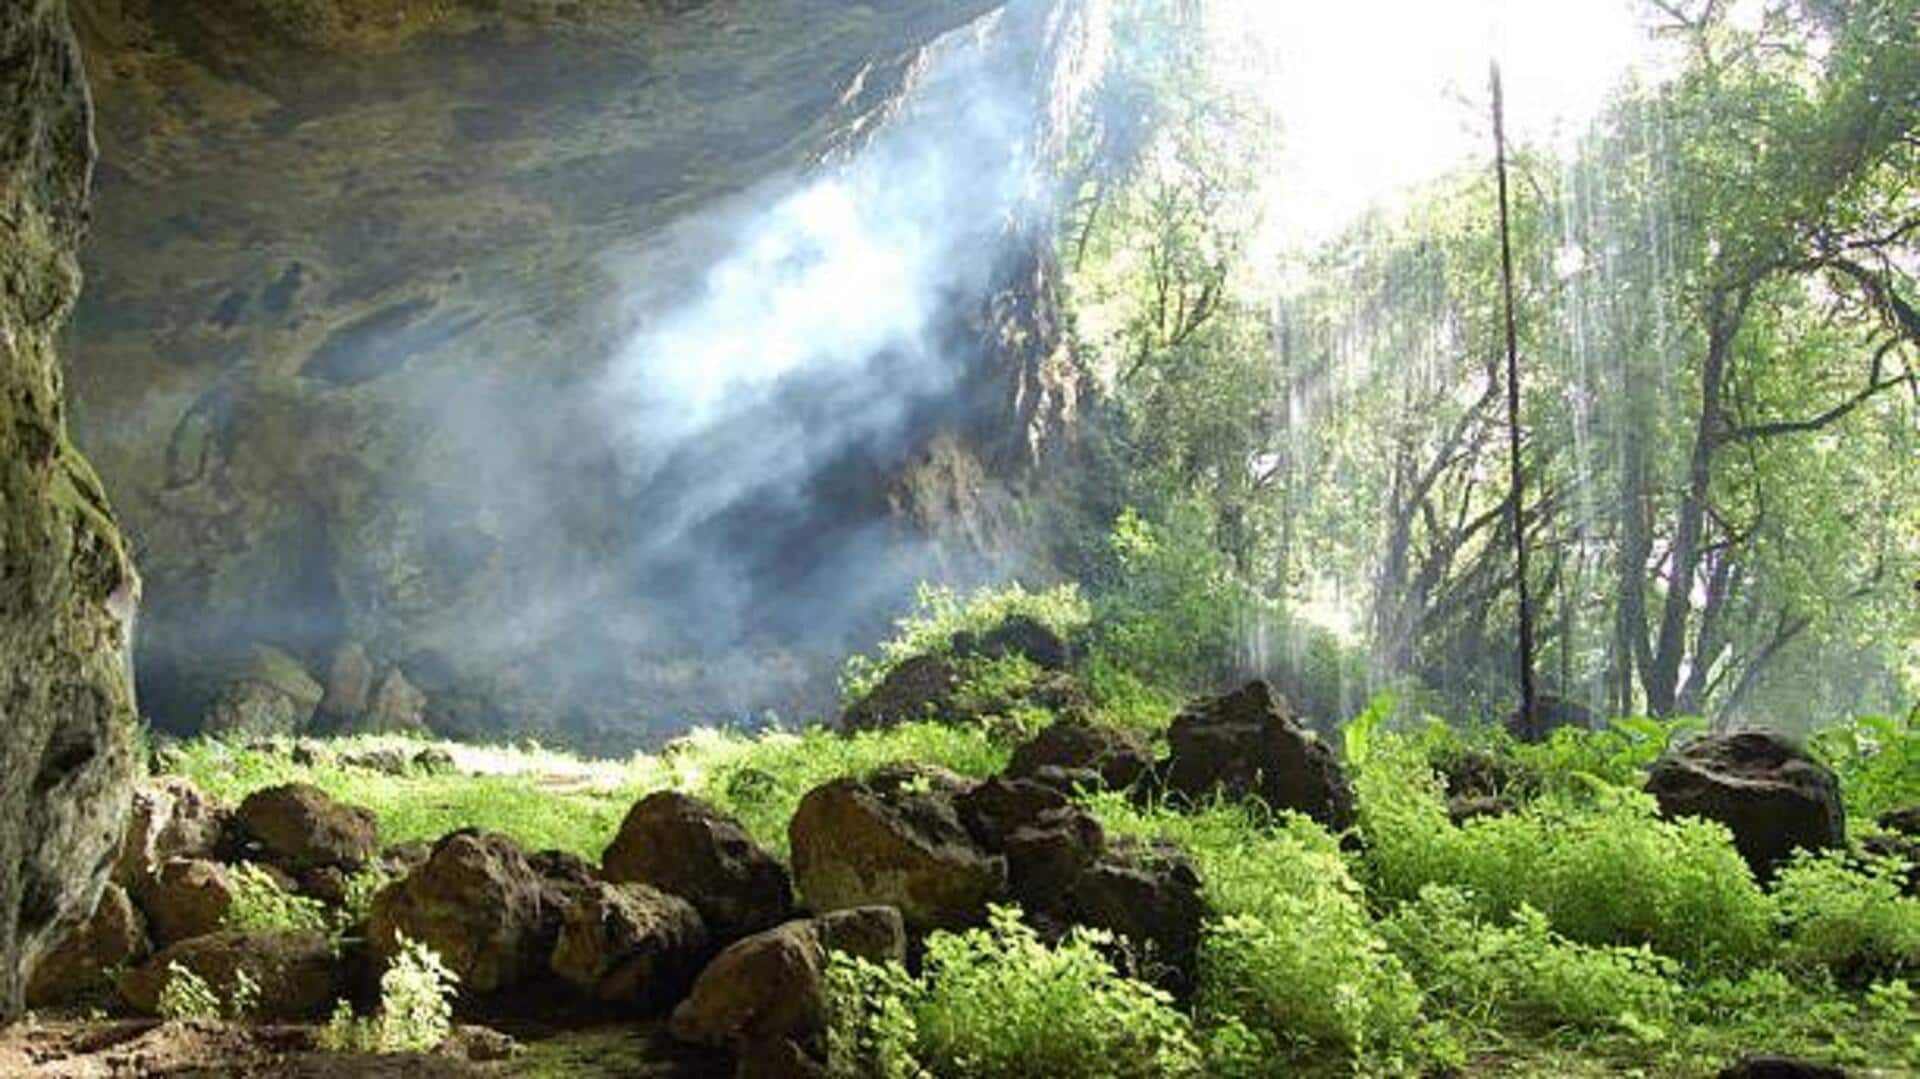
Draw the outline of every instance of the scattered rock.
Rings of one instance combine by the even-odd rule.
[[[1791,1057],[1759,1054],[1749,1054],[1718,1072],[1718,1079],[1846,1079],[1845,1071],[1837,1067],[1816,1064]]]
[[[550,962],[555,973],[599,1001],[624,1005],[642,1013],[662,1010],[678,1000],[695,975],[707,951],[707,932],[695,907],[679,897],[644,884],[599,882],[581,889],[564,914]]]
[[[341,908],[346,906],[351,888],[351,877],[338,867],[325,866],[303,871],[295,879],[293,891],[332,907]]]
[[[1883,835],[1870,836],[1861,842],[1861,852],[1871,858],[1892,860],[1905,866],[1903,890],[1906,895],[1920,898],[1920,837],[1895,832]]]
[[[208,859],[173,858],[164,863],[156,873],[141,882],[136,897],[146,916],[156,943],[163,946],[219,930],[233,901],[233,890],[224,866]]]
[[[154,1015],[174,962],[202,977],[223,1000],[233,1000],[238,974],[244,971],[257,988],[256,1005],[250,1018],[267,1021],[297,1021],[324,1018],[344,986],[341,965],[330,942],[323,934],[301,931],[270,932],[226,930],[177,943],[158,952],[140,967],[121,976],[118,983],[123,998],[139,1013]]]
[[[1347,780],[1329,748],[1292,717],[1287,702],[1264,681],[1256,681],[1235,692],[1193,704],[1174,720],[1168,734],[1171,751],[1164,782],[1171,791],[1199,801],[1220,792],[1230,797],[1257,797],[1273,808],[1300,811],[1336,832],[1353,824],[1353,797]]]
[[[330,664],[322,698],[318,708],[319,718],[329,730],[354,730],[371,703],[375,668],[364,648],[358,642],[348,642],[335,651]]]
[[[1450,821],[1457,827],[1474,820],[1493,818],[1511,813],[1515,807],[1509,799],[1500,796],[1480,795],[1456,795],[1447,800],[1446,808]]]
[[[986,904],[1004,893],[1006,861],[981,849],[961,823],[954,806],[950,779],[927,771],[913,778],[903,771],[862,780],[843,778],[813,789],[802,799],[788,827],[794,875],[801,896],[812,910],[823,912],[872,905],[896,906],[913,932],[977,924],[984,916]]]
[[[373,733],[417,733],[426,731],[425,715],[429,701],[427,695],[412,684],[398,668],[390,670],[378,684],[361,725],[362,730]]]
[[[1068,641],[1049,627],[1028,615],[1013,613],[992,629],[980,634],[962,631],[952,638],[952,650],[956,656],[998,658],[1017,655],[1025,658],[1043,669],[1060,670],[1070,666],[1072,659],[1072,650]]]
[[[947,708],[960,683],[960,673],[951,661],[941,656],[923,655],[909,658],[898,664],[866,695],[846,709],[841,720],[842,729],[849,732],[886,729],[907,722],[935,718]]]
[[[906,944],[905,926],[898,911],[884,906],[838,911],[816,919],[791,921],[748,937],[725,949],[702,971],[690,994],[673,1012],[669,1028],[676,1039],[732,1051],[741,1065],[735,1075],[793,1076],[809,1074],[823,1059],[826,1012],[825,979],[827,952],[839,951],[876,961],[904,961]]]
[[[69,1003],[111,987],[113,973],[144,958],[150,948],[143,918],[123,888],[108,882],[92,917],[82,926],[64,938],[35,966],[28,983],[26,999],[28,1007],[41,1008]]]
[[[544,968],[553,940],[543,929],[554,923],[547,906],[543,882],[519,847],[505,835],[467,829],[447,835],[436,844],[427,861],[402,880],[383,889],[374,900],[367,929],[375,956],[384,961],[397,954],[400,935],[432,947],[461,981],[463,993],[484,996],[519,983]]]
[[[1209,913],[1200,891],[1201,881],[1190,859],[1175,845],[1160,842],[1116,841],[1102,859],[1079,875],[1065,905],[1070,922],[1110,931],[1128,944],[1121,958],[1123,970],[1155,983],[1184,998],[1195,985],[1197,959],[1203,924]]]
[[[228,736],[296,735],[308,729],[325,691],[297,660],[281,650],[263,645],[255,645],[235,672],[215,690],[200,728],[203,732]]]
[[[1009,837],[1015,830],[1036,820],[1046,813],[1066,809],[1072,804],[1068,796],[1053,788],[1027,780],[994,776],[955,796],[954,803],[959,819],[976,841],[985,849],[991,851],[1003,850]]]
[[[634,804],[601,860],[607,880],[642,882],[684,898],[697,908],[716,941],[728,942],[779,924],[791,916],[792,888],[786,869],[774,856],[754,843],[737,821],[696,798],[674,791],[659,791]]]
[[[352,871],[363,867],[378,850],[377,820],[366,808],[342,804],[311,784],[295,783],[261,789],[245,798],[236,812],[236,823],[242,834],[260,847],[264,859],[294,873],[330,866]]]
[[[425,863],[432,854],[433,844],[423,840],[414,840],[387,847],[381,852],[376,863],[387,876],[397,879],[403,877]]]
[[[1877,821],[1879,826],[1891,832],[1911,837],[1920,838],[1920,805],[1912,805],[1891,810],[1881,815]]]
[[[1065,722],[1052,724],[1015,749],[1005,773],[1011,778],[1033,779],[1058,788],[1070,789],[1074,785],[1099,786],[1117,790],[1130,787],[1150,773],[1153,763],[1152,750],[1143,736],[1114,727]]]
[[[129,820],[111,878],[130,892],[136,892],[141,880],[153,874],[165,862],[175,857],[211,858],[226,829],[230,814],[184,777],[159,777],[134,788]]]
[[[1741,731],[1703,737],[1667,753],[1651,767],[1646,787],[1667,817],[1701,817],[1724,824],[1758,879],[1765,880],[1797,849],[1815,851],[1845,846],[1845,820],[1837,776],[1791,741],[1770,732]]]

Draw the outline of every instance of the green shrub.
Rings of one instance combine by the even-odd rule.
[[[1076,929],[1058,945],[1046,945],[1013,908],[994,908],[987,928],[930,935],[922,973],[916,979],[897,967],[843,960],[834,965],[834,1031],[829,1044],[843,1055],[835,1068],[843,1074],[934,1075],[956,1079],[1155,1079],[1203,1074],[1203,1056],[1190,1024],[1164,992],[1120,975],[1102,952],[1112,938],[1092,930]]]
[[[1815,856],[1803,854],[1779,872],[1773,892],[1788,939],[1788,957],[1802,967],[1821,966],[1848,982],[1860,983],[1870,978],[1920,972],[1920,900],[1902,894],[1904,866],[1884,859],[1865,865],[1854,863],[1845,852],[1834,851]]]
[[[918,655],[950,654],[953,636],[962,631],[984,633],[1016,615],[1029,617],[1064,637],[1078,636],[1091,622],[1092,609],[1075,585],[1064,585],[1040,592],[1029,591],[1018,582],[997,588],[982,588],[964,596],[951,587],[923,583],[917,591],[914,610],[896,622],[896,635],[878,645],[877,654],[850,656],[840,678],[844,698],[852,701],[871,691],[898,663]]]
[[[1431,884],[1459,886],[1472,896],[1480,918],[1500,923],[1527,905],[1543,913],[1555,931],[1587,945],[1645,946],[1690,963],[1721,966],[1762,961],[1771,955],[1773,908],[1720,825],[1697,820],[1663,821],[1649,797],[1592,780],[1585,797],[1550,794],[1514,813],[1454,826],[1448,818],[1438,783],[1417,746],[1393,732],[1376,731],[1355,780],[1361,830],[1366,837],[1368,874],[1379,897],[1406,903]]]
[[[1210,1027],[1238,1021],[1271,1052],[1301,1048],[1307,1043],[1336,1048],[1358,1060],[1383,1061],[1411,1046],[1419,1023],[1419,990],[1376,931],[1361,891],[1332,837],[1311,820],[1291,813],[1270,817],[1252,808],[1222,802],[1190,814],[1136,807],[1119,796],[1102,796],[1093,803],[1103,824],[1113,833],[1174,840],[1195,860],[1208,902],[1222,917],[1208,927],[1202,946],[1199,1012]]]
[[[1095,651],[1113,664],[1154,685],[1187,692],[1212,684],[1238,655],[1252,599],[1234,578],[1225,559],[1209,540],[1205,515],[1195,507],[1175,507],[1164,522],[1151,521],[1129,508],[1115,521],[1108,543],[1109,566],[1097,592]]]
[[[170,1021],[197,1022],[217,1022],[228,1016],[230,1010],[217,991],[199,974],[176,961],[169,964],[164,983],[157,998],[157,1012],[161,1018]],[[237,1017],[241,1010],[233,1009]]]
[[[1523,905],[1505,927],[1479,920],[1472,899],[1459,889],[1428,885],[1416,900],[1404,905],[1382,924],[1383,932],[1396,953],[1405,959],[1433,1003],[1470,1022],[1483,1023],[1496,1016],[1517,1026],[1546,1030],[1565,1025],[1587,1028],[1620,1028],[1633,1032],[1662,1029],[1671,1024],[1678,996],[1673,964],[1643,948],[1598,947],[1574,943],[1552,930],[1543,914]]]
[[[339,1000],[328,1022],[318,1035],[320,1045],[328,1050],[385,1053],[430,1052],[444,1042],[452,1030],[452,999],[457,993],[458,978],[430,947],[402,936],[399,940],[400,949],[382,976],[379,1012],[369,1020],[356,1017],[349,1002]]]
[[[1886,717],[1862,717],[1828,726],[1816,732],[1808,741],[1809,750],[1834,769],[1840,779],[1848,813],[1858,827],[1892,809],[1920,803],[1920,718],[1919,714],[1902,719]]]
[[[286,891],[269,871],[251,863],[242,863],[227,870],[233,899],[223,920],[226,928],[261,931],[294,931],[331,932],[336,926],[326,906],[317,900]]]

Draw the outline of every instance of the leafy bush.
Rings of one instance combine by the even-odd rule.
[[[1195,690],[1213,683],[1239,651],[1250,596],[1234,579],[1222,555],[1209,540],[1205,515],[1194,507],[1176,507],[1164,523],[1154,523],[1130,508],[1118,516],[1109,539],[1109,568],[1098,589],[1095,652],[1121,668],[1153,684],[1181,690]]]
[[[1814,733],[1808,741],[1809,750],[1835,770],[1840,779],[1849,816],[1863,825],[1889,810],[1920,802],[1920,715],[1901,719],[1885,717],[1863,717],[1828,726]]]
[[[1103,953],[1110,936],[1078,928],[1057,946],[1045,945],[1014,908],[994,908],[987,928],[929,936],[923,970],[917,979],[898,967],[839,958],[834,962],[831,1047],[841,1055],[834,1066],[841,1074],[930,1075],[959,1078],[1112,1079],[1203,1075],[1202,1053],[1189,1021],[1175,1009],[1166,993],[1118,974]]]
[[[1759,961],[1770,956],[1773,909],[1721,825],[1697,820],[1663,821],[1648,796],[1592,780],[1586,798],[1554,793],[1508,815],[1474,820],[1458,828],[1449,821],[1438,783],[1417,746],[1392,732],[1375,730],[1355,782],[1361,828],[1368,841],[1367,872],[1381,898],[1413,902],[1428,884],[1457,885],[1472,897],[1479,917],[1499,923],[1528,905],[1544,914],[1554,931],[1587,945],[1647,945],[1664,954],[1693,964],[1728,965]]]
[[[1357,1059],[1385,1059],[1411,1045],[1419,1019],[1419,992],[1375,930],[1362,892],[1330,835],[1311,820],[1291,813],[1270,818],[1254,809],[1222,802],[1191,814],[1137,808],[1118,795],[1096,799],[1095,810],[1110,832],[1175,840],[1194,857],[1207,900],[1222,917],[1208,928],[1202,944],[1199,1007],[1203,1020],[1213,1026],[1239,1022],[1272,1053],[1310,1043],[1337,1048]]]
[[[997,588],[982,588],[964,596],[951,587],[923,584],[917,590],[914,610],[896,622],[896,635],[880,644],[875,655],[855,655],[848,660],[840,680],[845,699],[854,700],[873,689],[898,663],[918,655],[950,654],[954,635],[963,631],[983,634],[1016,615],[1029,617],[1064,637],[1078,636],[1092,620],[1092,609],[1075,585],[1067,584],[1037,593],[1017,583]]]
[[[1383,933],[1397,954],[1406,959],[1431,1000],[1453,1014],[1477,1023],[1497,1015],[1540,1030],[1566,1025],[1590,1028],[1623,1028],[1634,1033],[1668,1026],[1675,1012],[1678,993],[1672,963],[1643,948],[1597,947],[1572,942],[1551,929],[1544,914],[1523,905],[1504,928],[1478,919],[1472,899],[1459,889],[1430,885],[1383,923]]]
[[[349,1002],[339,1001],[318,1040],[328,1050],[388,1053],[429,1052],[444,1042],[452,1030],[452,999],[457,993],[458,978],[431,948],[403,936],[399,938],[400,950],[382,976],[380,1010],[371,1020],[356,1017]]]
[[[309,931],[325,933],[336,927],[324,903],[286,891],[269,871],[251,863],[242,863],[229,869],[228,879],[232,892],[232,900],[224,919],[225,926],[234,929],[265,931]]]
[[[1844,980],[1858,983],[1874,977],[1920,972],[1920,900],[1902,894],[1904,867],[1885,859],[1864,865],[1855,863],[1844,852],[1834,851],[1818,855],[1802,854],[1780,872],[1773,891],[1788,938],[1788,958],[1803,966],[1823,967]]]
[[[157,1012],[164,1020],[190,1022],[218,1022],[230,1014],[229,1007],[208,981],[178,961],[168,964],[166,980],[157,998]],[[231,1012],[237,1017],[245,1011],[236,1006]],[[241,971],[241,978],[252,984]],[[257,988],[251,995],[257,998]]]

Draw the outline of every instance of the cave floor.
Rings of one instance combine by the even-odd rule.
[[[416,1079],[481,1076],[556,1077],[624,1076],[639,1079],[706,1079],[725,1075],[728,1069],[663,1051],[657,1029],[633,1025],[542,1032],[524,1037],[511,1054],[498,1059],[499,1036],[483,1028],[461,1027],[447,1045],[434,1054],[369,1054],[326,1052],[316,1047],[317,1026],[62,1018],[29,1020],[0,1031],[0,1077],[46,1076],[50,1079],[101,1079],[138,1076],[199,1077],[294,1077],[300,1079],[400,1076]]]

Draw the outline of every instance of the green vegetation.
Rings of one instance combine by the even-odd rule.
[[[881,965],[842,955],[833,957],[832,980],[837,1008],[832,1039],[847,1074],[969,1076],[997,1079],[1031,1076],[1081,1076],[1096,1079],[1202,1076],[1202,1057],[1190,1023],[1163,992],[1119,975],[1099,949],[1110,937],[1078,928],[1057,946],[1044,944],[1015,908],[994,908],[989,927],[957,933],[937,932],[929,937],[922,972],[916,977],[896,964]]]
[[[356,1017],[349,1002],[339,1000],[330,1019],[318,1036],[319,1045],[329,1050],[386,1053],[429,1052],[441,1045],[452,1031],[452,1005],[459,979],[431,948],[401,935],[398,952],[382,975],[379,1011],[371,1018]]]

